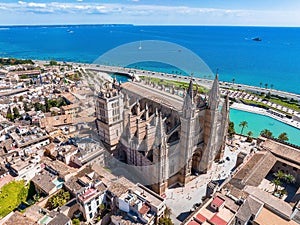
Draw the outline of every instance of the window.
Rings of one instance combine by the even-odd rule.
[[[89,216],[91,220],[93,217],[93,213],[90,213]]]
[[[296,171],[297,171],[297,168],[293,167],[293,170]]]
[[[90,207],[89,205],[88,210],[91,211],[91,206]]]
[[[286,163],[282,163],[282,164],[285,168],[287,165]]]

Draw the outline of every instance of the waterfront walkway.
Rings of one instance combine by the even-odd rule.
[[[289,125],[294,127],[298,129],[300,129],[300,122],[292,119],[286,118],[288,117],[281,118],[281,117],[270,113],[268,110],[257,107],[252,106],[243,104],[241,103],[233,103],[231,106],[231,108],[245,111],[250,112],[267,116],[272,118]]]
[[[252,94],[245,92],[238,91],[225,89],[222,89],[220,94],[227,95],[227,93],[230,98],[248,100],[253,101],[265,104],[266,105],[275,109],[288,113],[293,115],[300,116],[300,113],[294,110],[284,106],[268,101],[262,98],[256,96]]]
[[[148,71],[139,69],[131,68],[126,68],[118,66],[113,66],[93,64],[81,63],[69,62],[65,63],[75,66],[81,67],[92,70],[104,72],[109,73],[118,73],[126,75],[130,77],[135,76],[147,76],[155,78],[178,81],[181,82],[189,82],[190,78],[189,76],[178,75],[160,72]],[[300,102],[300,94],[298,94],[277,90],[264,88],[242,84],[238,84],[227,82],[220,81],[220,88],[230,88],[250,91],[258,93],[262,92],[267,93],[272,90],[272,94],[274,94],[291,99],[292,98]],[[193,80],[198,84],[203,86],[207,88],[211,88],[213,81],[213,76],[212,79],[199,78],[193,77]],[[43,65],[49,63],[49,61],[34,60],[35,63]],[[59,63],[64,63],[63,61]]]

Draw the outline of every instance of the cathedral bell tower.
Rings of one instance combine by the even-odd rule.
[[[195,137],[196,113],[196,107],[194,102],[193,85],[192,79],[191,78],[187,92],[184,98],[181,120],[180,146],[179,167],[180,170],[179,175],[179,179],[180,183],[184,185],[187,181],[188,183],[191,172],[191,168],[192,154],[194,150],[195,146]]]
[[[218,153],[219,149],[218,150],[219,144],[219,138],[220,134],[219,131],[220,127],[219,120],[220,114],[219,116],[220,93],[219,86],[218,73],[217,73],[208,97],[208,108],[205,114],[204,137],[204,146],[201,160],[200,165],[200,171],[204,173],[205,172],[210,169],[217,153]]]
[[[105,88],[100,90],[98,97],[96,101],[96,118],[97,116],[96,122],[100,139],[106,147],[107,147],[111,150],[114,150],[119,141],[121,135],[123,131],[123,125],[122,127],[124,105],[123,104],[123,95],[120,91],[116,85],[109,85]]]

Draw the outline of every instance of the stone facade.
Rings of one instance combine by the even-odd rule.
[[[121,85],[115,84],[99,93],[96,105],[97,125],[101,140],[117,151],[118,158],[128,164],[133,165],[144,180],[145,184],[152,187],[154,191],[161,194],[170,186],[176,183],[184,185],[189,181],[192,173],[204,173],[211,168],[212,163],[223,157],[228,121],[229,108],[228,97],[223,102],[220,95],[218,77],[217,75],[208,96],[200,95],[191,80],[186,92],[181,89],[154,84],[148,81],[136,82],[128,82]]]

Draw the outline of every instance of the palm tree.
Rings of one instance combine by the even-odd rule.
[[[254,134],[252,133],[254,132],[250,131],[247,133],[248,137],[250,137]]]
[[[265,87],[267,90],[268,85],[266,82]]]
[[[232,81],[233,84],[235,84],[235,78],[233,78]]]
[[[281,183],[279,179],[273,179],[270,183],[274,184],[275,188],[273,193],[276,193],[278,191],[278,187],[281,186]]]
[[[286,184],[293,183],[297,182],[296,181],[295,177],[293,175],[289,174],[285,174],[284,178],[283,179],[285,180]]]
[[[272,135],[273,135],[271,131],[267,129],[265,129],[261,131],[260,135],[268,137],[272,137]]]
[[[247,132],[247,136],[248,134],[246,141],[247,142],[252,142],[253,141],[252,134],[253,136],[253,132],[252,131],[248,131],[250,132]]]
[[[262,84],[264,83],[260,82],[260,88],[262,88]]]
[[[283,141],[288,141],[289,139],[287,135],[288,134],[284,132],[282,133],[278,136],[279,141],[280,140]]]
[[[270,88],[273,89],[274,85],[272,84],[271,83]]]
[[[277,172],[273,174],[276,178],[276,179],[283,180],[286,175],[283,171],[280,170],[278,171]]]
[[[241,131],[241,135],[243,132],[245,127],[248,127],[248,122],[247,121],[243,121],[241,122],[240,122],[239,126],[242,127]]]

